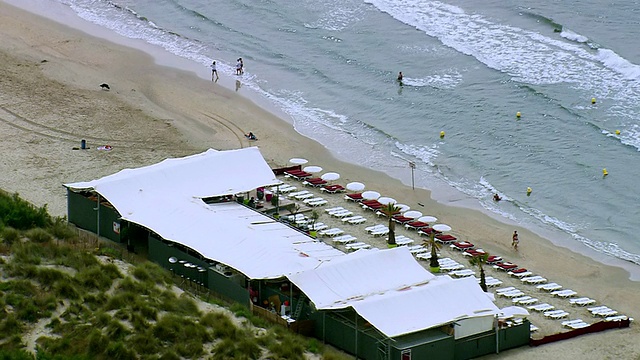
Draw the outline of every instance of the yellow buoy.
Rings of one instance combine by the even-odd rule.
[[[445,137],[445,132],[443,131],[440,132],[440,137],[441,139]]]
[[[520,118],[521,117],[521,113],[519,112],[517,112],[516,115],[517,118]]]
[[[596,98],[595,97],[591,99],[591,103],[594,104],[596,103]]]
[[[530,196],[532,192],[532,189],[529,187],[527,187],[527,196]]]
[[[603,177],[606,177],[608,174],[608,172],[606,168],[603,168],[602,173],[603,171]]]
[[[615,130],[615,134],[618,135],[620,135],[620,130]]]

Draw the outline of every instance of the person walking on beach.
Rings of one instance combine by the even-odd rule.
[[[216,65],[216,61],[213,61],[211,65],[212,73],[212,81],[216,81],[217,82],[219,78]]]
[[[512,246],[517,252],[518,248],[519,240],[517,231],[514,231],[514,232],[512,236]]]

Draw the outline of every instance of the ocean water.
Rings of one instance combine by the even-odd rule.
[[[411,185],[409,162],[416,162],[415,185],[433,190],[433,197],[442,202],[481,209],[506,222],[522,225],[570,248],[595,250],[605,259],[618,259],[640,266],[640,152],[640,5],[638,1],[619,1],[614,6],[602,0],[525,2],[513,0],[462,1],[392,0],[235,0],[221,1],[193,0],[45,0],[67,6],[80,17],[130,38],[140,39],[202,65],[204,70],[215,58],[221,77],[234,77],[235,58],[243,57],[246,69],[238,92],[259,98],[288,115],[299,132],[324,144],[340,159],[378,169]],[[492,201],[493,192],[504,196],[500,204]],[[402,87],[395,79],[400,70],[405,76]]]

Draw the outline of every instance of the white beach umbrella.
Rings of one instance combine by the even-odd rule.
[[[423,222],[428,223],[432,223],[437,221],[437,218],[433,216],[422,216],[417,219],[417,220]]]
[[[362,193],[362,195],[363,199],[368,200],[375,200],[379,198],[380,197],[380,193],[375,191],[366,191]]]
[[[379,203],[380,203],[384,205],[391,204],[395,204],[397,201],[395,199],[388,197],[381,197],[377,199]]]
[[[402,214],[403,213],[406,212],[410,210],[410,206],[405,204],[397,204],[397,202],[394,206],[398,208]]]
[[[420,211],[412,210],[411,211],[407,211],[403,213],[403,216],[408,218],[412,218],[414,219],[418,218],[422,216],[422,214]]]
[[[334,181],[339,179],[341,175],[335,172],[327,172],[321,176],[321,180],[322,179],[326,181]]]
[[[322,167],[318,166],[308,166],[304,168],[303,167],[303,171],[310,173],[317,173],[323,171]]]
[[[361,191],[365,188],[365,184],[364,184],[360,182],[351,182],[346,185],[346,188],[351,191]]]
[[[302,165],[308,163],[308,161],[307,159],[299,158],[293,158],[288,161],[292,164],[298,165]]]
[[[437,224],[432,226],[433,229],[439,232],[446,232],[451,230],[452,228],[449,226],[445,224]]]

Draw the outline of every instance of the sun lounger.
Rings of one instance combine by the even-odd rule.
[[[328,202],[327,200],[323,199],[318,199],[320,200],[310,201],[306,203],[309,206],[314,207],[323,206],[327,204]]]
[[[604,320],[608,322],[617,321],[627,320],[629,318],[625,315],[616,315],[618,316],[614,316],[606,317]]]
[[[347,210],[345,208],[341,207],[331,207],[333,208],[329,208],[325,209],[325,212],[329,213],[331,212],[343,210]]]
[[[409,251],[413,254],[418,254],[423,253],[428,251],[429,250],[422,245],[414,245],[408,247]]]
[[[511,286],[509,287],[497,289],[495,290],[497,294],[498,293],[511,291],[516,289],[515,287]]]
[[[435,236],[435,237],[439,242],[446,243],[454,242],[458,239],[454,236],[449,234],[443,234],[437,233]]]
[[[598,311],[610,309],[606,306],[595,306],[597,307],[593,307],[587,308],[587,310],[593,313]]]
[[[465,270],[459,270],[451,271],[449,274],[456,277],[466,277],[475,275],[475,273],[473,270],[467,269],[463,269]]]
[[[306,204],[310,202],[316,202],[314,201],[324,200],[323,198],[319,197],[311,197],[313,198],[304,199],[303,202],[304,203]]]
[[[512,302],[516,303],[522,300],[525,300],[533,298],[530,296],[520,296],[522,297],[517,297],[512,299]]]
[[[295,186],[287,185],[283,185],[285,186],[276,187],[272,187],[271,190],[272,193],[277,194],[277,193],[284,194],[292,192],[298,188]]]
[[[455,242],[450,245],[450,248],[461,251],[468,249],[471,249],[475,246],[471,243],[467,242]]]
[[[365,227],[365,231],[370,232],[381,229],[382,228],[387,228],[387,226],[383,224],[376,224],[371,226]]]
[[[465,266],[454,261],[449,259],[445,261],[440,261],[443,259],[439,259],[440,269],[442,271],[446,272],[451,271],[460,270],[465,268]]]
[[[500,285],[504,283],[500,280],[492,277],[486,277],[485,280],[487,287],[494,287]]]
[[[561,289],[562,287],[562,286],[556,283],[550,283],[546,284],[542,284],[535,287],[541,290],[549,291],[549,292]]]
[[[344,198],[347,200],[357,202],[364,200],[361,193],[352,193],[350,194],[346,194]]]
[[[424,222],[418,221],[410,221],[406,223],[405,222],[404,226],[406,229],[411,230],[418,230],[429,226],[429,224]]]
[[[359,215],[353,215],[355,216],[344,217],[340,220],[343,222],[349,222],[350,220],[354,220],[362,218],[364,218],[363,216]]]
[[[388,229],[390,228],[386,227],[371,232],[369,233],[373,236],[384,236],[388,234],[390,230]]]
[[[319,231],[324,230],[329,228],[329,226],[323,223],[317,223],[314,225],[309,227],[309,230]]]
[[[499,262],[502,262],[503,260],[500,256],[492,255],[487,258],[487,264],[495,264]]]
[[[497,295],[504,297],[510,298],[519,297],[524,295],[524,292],[523,292],[519,290],[512,290],[514,291],[500,293]]]
[[[530,325],[530,332],[535,332],[539,330],[539,328],[533,324],[531,322]]]
[[[425,251],[427,252],[422,252],[417,254],[416,257],[417,259],[422,260],[430,260],[431,256],[431,255],[430,251]]]
[[[292,198],[299,195],[307,194],[311,193],[307,190],[303,190],[301,191],[290,193],[287,196],[287,197]]]
[[[357,242],[359,243],[352,243],[345,245],[346,249],[349,250],[353,250],[366,249],[371,247],[371,245],[361,242]]]
[[[574,298],[569,300],[570,303],[574,305],[584,306],[589,305],[595,304],[596,301],[593,299],[586,297],[581,297],[579,298]]]
[[[524,277],[520,279],[522,282],[530,284],[537,284],[546,283],[547,281],[547,279],[541,276],[533,276],[529,277]]]
[[[486,253],[484,250],[480,249],[466,249],[463,251],[463,255],[465,256],[472,257],[480,256],[486,254]]]
[[[527,307],[528,309],[540,312],[548,311],[556,308],[554,306],[547,303],[543,303],[543,304],[532,305]]]
[[[499,263],[496,263],[493,267],[496,269],[506,271],[512,270],[517,268],[518,266],[515,264],[508,262],[503,262]]]
[[[367,219],[363,217],[356,219],[354,219],[349,221],[348,220],[349,224],[356,225],[361,224],[367,221]]]
[[[358,239],[354,236],[350,235],[340,235],[342,236],[337,236],[332,239],[333,242],[335,243],[346,244],[354,241]]]
[[[522,300],[518,302],[518,304],[523,305],[530,305],[534,304],[539,301],[538,300],[537,298],[529,298],[531,299]]]
[[[606,310],[595,311],[597,312],[592,312],[592,313],[594,316],[609,317],[613,316],[618,314],[618,312],[612,309],[604,309]]]
[[[551,292],[551,296],[552,295],[565,298],[573,296],[577,294],[577,292],[569,289],[564,289],[566,290],[559,290]]]
[[[321,191],[333,194],[340,192],[345,191],[345,188],[340,185],[336,184],[334,185],[326,185],[321,188]]]
[[[334,237],[340,235],[341,235],[345,232],[344,231],[338,228],[333,228],[329,229],[323,230],[318,233],[319,235],[324,236]]]
[[[413,220],[413,218],[412,218],[401,216],[395,215],[397,216],[393,216],[392,221],[393,221],[400,224],[404,224],[408,222]]]
[[[299,180],[305,179],[310,177],[313,176],[312,174],[304,171],[299,170],[297,171],[291,170],[293,171],[286,171],[285,173],[285,177],[289,177]]]
[[[294,196],[295,199],[298,200],[303,200],[311,198],[313,198],[315,195],[311,193],[306,193],[308,194],[302,194]]]
[[[414,243],[414,240],[402,235],[398,236],[396,236],[396,244],[400,246],[407,245]]]
[[[567,325],[566,327],[568,327],[574,330],[584,328],[589,326],[591,325],[583,321],[580,322],[578,322]]]
[[[556,311],[552,311],[544,312],[543,314],[544,316],[553,319],[560,319],[568,316],[570,314],[569,313],[563,310],[554,310]]]
[[[509,271],[508,274],[514,277],[521,278],[527,277],[533,275],[533,273],[529,271],[519,272],[517,272]]]
[[[353,216],[353,212],[352,212],[348,210],[332,213],[329,214],[334,217],[341,218]]]

